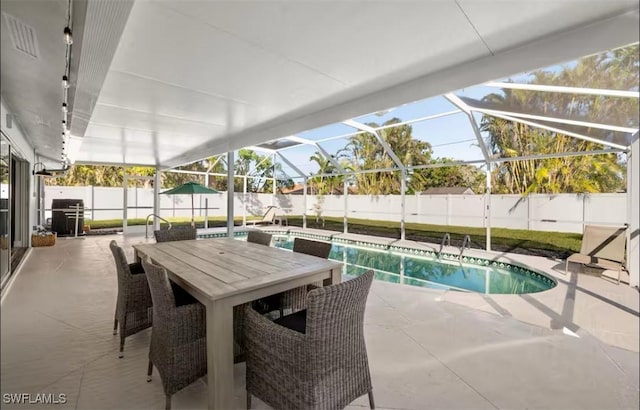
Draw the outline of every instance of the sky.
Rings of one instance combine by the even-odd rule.
[[[412,124],[412,134],[414,138],[431,143],[434,158],[449,158],[466,161],[478,160],[483,158],[478,143],[467,116],[463,112],[434,119],[427,120]],[[399,118],[403,121],[454,111],[458,109],[442,96],[435,97],[393,108],[385,113],[369,114],[353,119],[361,123],[376,123],[380,125],[393,118]],[[315,173],[318,169],[317,164],[308,158],[316,152],[316,147],[303,145],[281,151],[296,167],[306,174]],[[337,123],[296,134],[300,137],[316,141],[359,131],[354,128],[341,123]],[[477,86],[455,92],[456,95],[474,98],[480,98],[492,92],[498,92],[499,88],[483,86]],[[334,154],[348,143],[348,137],[319,143],[328,153]],[[286,164],[282,164],[283,169],[290,177],[298,174],[292,170]]]

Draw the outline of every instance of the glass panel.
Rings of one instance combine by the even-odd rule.
[[[4,280],[10,271],[10,251],[9,246],[11,242],[9,232],[9,211],[10,171],[9,163],[10,159],[10,151],[8,141],[5,140],[4,136],[0,136],[0,280]]]
[[[319,151],[317,147],[313,145],[308,145],[306,144],[279,151],[286,159],[302,173],[307,176],[317,173],[325,158],[317,151]],[[302,183],[301,179],[297,171],[293,170],[290,166],[279,157],[277,157],[277,162],[280,163],[283,173],[296,180],[296,183]]]
[[[458,113],[444,117],[441,117],[419,122],[412,124],[412,134],[415,139],[429,143],[431,150],[430,160],[437,162],[446,160],[457,161],[472,161],[481,160],[484,158],[471,124],[466,114],[462,113]]]
[[[430,116],[437,115],[456,110],[443,96],[439,96],[402,105],[396,107],[359,117],[353,120],[363,124],[373,123],[382,124],[392,119],[398,119],[403,122]]]
[[[315,141],[332,137],[342,136],[348,134],[354,133],[359,131],[352,127],[341,123],[335,123],[329,125],[310,130],[297,134],[298,137],[307,139]]]

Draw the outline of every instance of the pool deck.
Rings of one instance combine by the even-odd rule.
[[[490,295],[429,289],[374,281],[367,304],[365,330],[377,409],[505,409],[528,408],[567,409],[636,409],[639,404],[639,301],[637,289],[589,274],[575,273],[563,276],[564,262],[529,256],[491,253],[491,257],[528,265],[557,279],[559,285],[548,291],[526,295]],[[31,249],[1,306],[1,393],[65,393],[69,401],[63,405],[35,407],[3,404],[1,408],[150,409],[163,407],[164,397],[159,379],[147,384],[145,379],[150,330],[127,338],[124,359],[117,359],[118,337],[111,334],[117,286],[108,241],[116,239],[132,258],[131,244],[146,241],[142,235],[109,235],[76,240],[60,238],[54,247]],[[206,387],[202,379],[173,396],[173,409],[206,408]],[[244,364],[235,365],[236,402],[239,409],[244,405]],[[355,400],[348,409],[369,408],[366,396]],[[270,408],[254,398],[254,409]],[[369,240],[358,234],[357,240]]]

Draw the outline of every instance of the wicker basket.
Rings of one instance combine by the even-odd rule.
[[[31,238],[31,242],[33,247],[38,247],[51,246],[55,245],[56,237],[57,235],[58,234],[54,233],[50,235],[46,235],[32,234]]]

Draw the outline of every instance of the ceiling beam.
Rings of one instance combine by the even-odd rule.
[[[461,110],[466,114],[471,126],[479,146],[481,149],[484,158],[488,163],[491,159],[491,155],[478,127],[470,107],[463,101],[458,97],[451,93],[449,93],[443,96],[452,104],[457,107]]]
[[[405,165],[396,154],[391,147],[379,134],[376,129],[364,124],[362,124],[353,120],[347,120],[342,122],[344,124],[371,134],[376,138],[378,142],[382,147],[385,152],[389,155],[399,169],[405,169]]]
[[[82,5],[85,16],[81,42],[82,46],[80,55],[76,54],[75,43],[72,58],[72,83],[74,83],[72,109],[70,119],[70,131],[73,136],[84,136],[104,82],[107,75],[134,2],[133,0],[121,0],[117,1],[107,0],[75,1]],[[73,75],[74,67],[76,66],[77,74]],[[74,14],[74,24],[76,19]]]
[[[479,108],[472,107],[473,110],[479,112],[490,115],[496,114],[500,115],[504,115],[540,121],[545,121],[563,124],[590,128],[594,128],[626,133],[633,133],[638,131],[638,128],[623,127],[619,126],[585,121],[581,121],[540,115],[529,114],[517,112]]]

